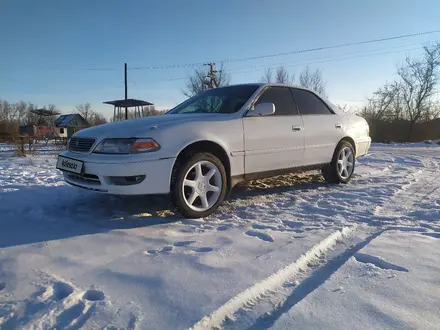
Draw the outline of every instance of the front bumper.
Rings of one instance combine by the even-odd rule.
[[[174,164],[175,158],[154,159],[146,159],[141,156],[137,157],[128,155],[126,160],[122,157],[115,157],[103,155],[88,155],[78,154],[67,151],[60,154],[62,156],[82,161],[84,162],[82,175],[77,175],[69,172],[63,171],[64,179],[67,183],[77,187],[104,193],[120,195],[168,194],[170,190],[171,173]],[[130,177],[133,176],[146,176],[140,183],[126,185],[120,185],[116,184],[112,177]]]

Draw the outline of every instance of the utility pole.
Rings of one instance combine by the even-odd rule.
[[[125,92],[125,100],[127,100],[127,63],[125,63],[124,68],[124,76]],[[128,117],[128,114],[127,107],[125,107],[125,118],[127,121]]]
[[[204,65],[209,66],[209,71],[207,75],[207,76],[210,80],[209,81],[209,89],[211,89],[215,87],[218,87],[218,81],[217,83],[215,74],[220,71],[215,70],[215,63],[211,63],[208,63]]]

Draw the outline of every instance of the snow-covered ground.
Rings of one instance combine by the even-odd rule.
[[[14,158],[6,154],[7,145],[0,145],[0,329],[215,329],[281,329],[304,328],[333,329],[409,328],[438,329],[440,320],[440,149],[431,145],[374,145],[369,155],[358,160],[355,178],[347,185],[325,184],[317,173],[307,176],[286,176],[253,182],[237,187],[230,198],[215,215],[203,220],[185,220],[171,211],[167,199],[162,197],[119,197],[96,194],[64,185],[61,175],[55,168],[55,149],[50,147],[32,157]]]

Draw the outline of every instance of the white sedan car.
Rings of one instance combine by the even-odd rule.
[[[316,169],[322,170],[323,177],[330,183],[347,183],[353,174],[356,158],[367,153],[371,142],[368,125],[364,119],[355,115],[341,113],[339,109],[313,92],[304,88],[275,84],[242,84],[208,90],[187,100],[164,115],[111,123],[82,130],[76,133],[69,141],[68,151],[61,153],[57,162],[57,168],[63,171],[65,181],[73,186],[104,193],[122,195],[169,194],[182,215],[193,218],[204,217],[214,212],[234,185],[244,180],[256,179],[288,173]]]

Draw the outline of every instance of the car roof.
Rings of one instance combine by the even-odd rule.
[[[240,86],[252,85],[262,87],[262,86],[273,87],[288,87],[300,89],[309,91],[314,93],[317,94],[316,92],[308,88],[303,87],[303,86],[287,84],[273,83],[265,83],[257,82],[255,83],[245,83],[235,84],[218,87],[219,88],[227,87]]]

